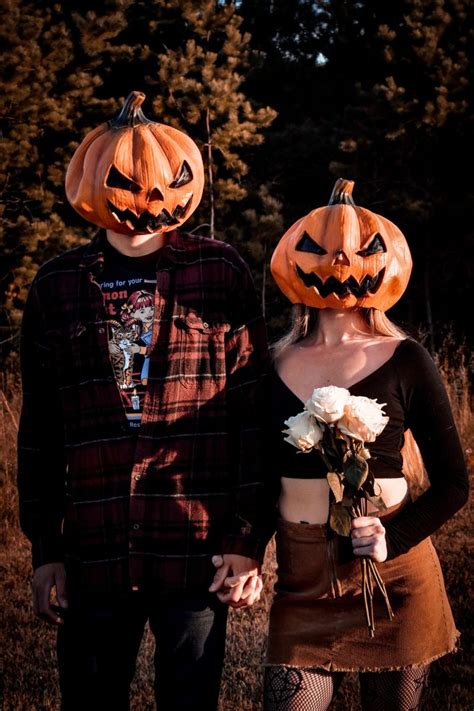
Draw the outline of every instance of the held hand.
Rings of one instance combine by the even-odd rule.
[[[46,564],[37,568],[34,574],[32,582],[33,608],[35,614],[42,619],[53,625],[61,625],[64,621],[62,616],[55,611],[55,606],[51,602],[51,591],[55,587],[57,601],[60,608],[65,609],[68,607],[66,591],[66,577],[64,565],[58,562]]]
[[[386,560],[387,556],[387,548],[385,536],[385,530],[379,518],[367,516],[368,517],[357,517],[351,520],[351,534],[353,551],[355,556],[363,556],[371,558],[377,562],[382,562]]]
[[[260,597],[263,585],[258,562],[250,558],[233,554],[225,554],[221,556],[213,556],[212,561],[217,569],[213,582],[209,589],[210,592],[216,592],[218,598],[221,602],[236,608],[253,605]]]

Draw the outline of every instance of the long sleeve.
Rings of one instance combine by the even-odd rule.
[[[233,322],[226,346],[227,374],[227,394],[231,416],[231,426],[234,434],[232,452],[235,459],[231,464],[234,478],[234,516],[223,542],[223,552],[230,552],[248,556],[258,560],[263,559],[266,545],[273,532],[273,512],[275,508],[271,491],[266,479],[269,475],[264,456],[264,434],[265,412],[264,384],[268,367],[268,353],[265,327],[261,310],[248,268],[242,263],[241,279],[236,282],[232,291],[232,304]]]
[[[410,502],[395,518],[385,524],[389,559],[405,552],[438,529],[466,503],[468,495],[468,478],[462,449],[447,394],[436,366],[428,352],[418,344],[413,343],[404,352],[404,359],[399,365],[399,377],[403,387],[406,415],[406,428],[410,428],[420,449],[430,482],[430,488],[414,502]]]
[[[32,544],[33,567],[62,560],[63,554],[61,527],[64,513],[65,487],[65,473],[63,435],[54,365],[54,354],[45,337],[43,310],[39,300],[35,284],[33,284],[27,300],[22,323],[20,347],[22,387],[23,398],[18,437],[18,480],[20,521],[22,529]]]

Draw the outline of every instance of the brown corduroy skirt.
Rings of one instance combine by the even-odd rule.
[[[265,665],[280,665],[323,669],[329,671],[372,671],[393,670],[422,665],[455,650],[459,634],[455,626],[445,589],[443,577],[438,558],[430,539],[426,539],[405,553],[392,560],[376,564],[384,581],[395,617],[390,621],[387,616],[384,600],[378,590],[374,589],[375,637],[369,638],[365,617],[361,583],[360,560],[347,555],[341,555],[340,539],[327,540],[326,525],[292,523],[280,519],[276,536],[278,575],[270,616],[268,644]]]

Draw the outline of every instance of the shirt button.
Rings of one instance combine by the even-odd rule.
[[[141,479],[141,475],[139,474],[138,474],[134,476],[135,480],[135,481],[139,481]]]
[[[140,529],[140,525],[138,523],[134,523],[136,524],[133,524],[132,528],[134,529],[132,530],[138,530]]]
[[[101,334],[102,334],[106,331],[105,330],[103,327],[99,327],[98,329],[98,333]]]
[[[209,323],[207,322],[203,322],[203,327],[205,328],[209,328]]]

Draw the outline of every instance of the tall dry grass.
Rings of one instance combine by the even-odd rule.
[[[30,600],[30,582],[31,578],[29,545],[18,528],[16,481],[16,432],[20,402],[19,386],[14,378],[4,376],[0,393],[1,513],[3,524],[3,540],[0,557],[3,586],[2,610],[4,635],[4,695],[2,708],[6,711],[40,711],[60,708],[54,648],[55,632],[32,615]],[[429,688],[424,701],[426,711],[471,711],[474,706],[473,696],[472,659],[473,620],[470,611],[473,590],[470,574],[470,554],[473,524],[470,506],[466,506],[433,537],[440,557],[445,576],[448,593],[461,637],[461,651],[433,663]],[[265,560],[266,591],[261,601],[250,610],[231,611],[228,626],[227,650],[221,694],[220,711],[257,711],[261,710],[262,668],[266,628],[275,573],[274,543],[269,546]],[[454,361],[444,353],[439,354],[438,363],[443,373],[469,466],[472,471],[474,433],[468,371],[464,352],[458,352]],[[152,666],[153,640],[147,628],[142,644],[131,694],[133,711],[146,711],[154,709],[152,689]],[[357,675],[348,674],[331,707],[331,711],[359,711]]]

